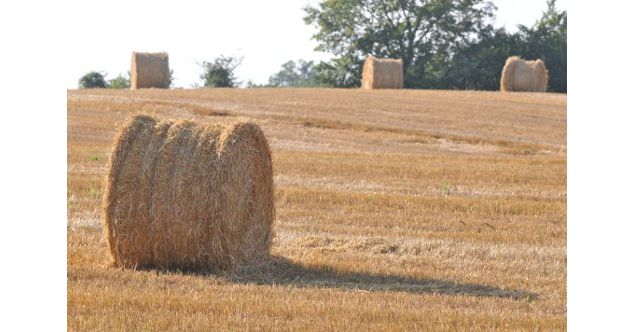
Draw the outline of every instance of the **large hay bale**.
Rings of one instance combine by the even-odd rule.
[[[104,199],[105,231],[114,265],[125,267],[146,267],[196,269],[224,269],[267,257],[271,245],[274,214],[272,168],[269,145],[258,125],[246,122],[229,125],[203,125],[187,121],[158,121],[148,116],[137,116],[121,129],[111,156]]]
[[[170,82],[169,58],[167,52],[155,53],[133,52],[132,57],[130,77],[131,81],[131,89],[150,88],[169,88]]]
[[[379,59],[369,55],[364,64],[361,84],[363,89],[399,89],[403,88],[403,64],[402,59]]]
[[[547,90],[548,80],[548,72],[543,61],[539,59],[532,61],[526,61],[516,56],[512,56],[507,59],[502,71],[501,77],[500,90],[503,91],[509,91],[544,92]]]

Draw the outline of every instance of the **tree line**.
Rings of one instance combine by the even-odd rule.
[[[550,74],[548,91],[567,92],[567,11],[557,11],[554,0],[548,0],[542,16],[531,26],[518,25],[518,31],[511,33],[502,28],[494,28],[493,23],[496,8],[491,1],[481,0],[324,0],[317,5],[305,7],[305,24],[314,26],[317,31],[313,37],[318,43],[317,50],[335,55],[331,60],[318,62],[301,60],[287,62],[261,86],[247,81],[247,87],[359,87],[364,61],[368,55],[384,58],[401,58],[404,66],[404,83],[406,88],[423,89],[455,89],[498,90],[502,68],[507,57],[514,55],[527,59],[544,59]],[[243,58],[221,56],[212,61],[199,63],[203,70],[200,78],[204,87],[234,87],[242,85],[233,73],[240,64]],[[80,81],[80,87],[125,87],[125,77],[120,76],[108,82],[97,80],[101,86],[90,86],[84,76]],[[91,72],[93,81],[96,72]]]
[[[335,58],[326,62],[289,61],[282,66],[281,70],[270,78],[269,85],[278,86],[310,86],[359,87],[364,60],[369,55],[387,58],[402,58],[404,67],[404,83],[407,88],[498,90],[502,68],[507,57],[514,55],[527,59],[544,59],[550,72],[549,91],[567,92],[567,11],[557,11],[554,0],[548,0],[542,16],[531,26],[518,25],[518,31],[513,33],[493,26],[493,20],[496,8],[491,1],[477,0],[324,0],[316,6],[305,7],[305,22],[316,27],[318,32],[312,37],[319,42],[317,50],[334,54]]]

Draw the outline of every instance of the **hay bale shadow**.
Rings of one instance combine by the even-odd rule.
[[[428,278],[423,279],[393,275],[358,272],[340,271],[328,266],[317,266],[309,267],[280,256],[272,256],[258,265],[241,266],[231,271],[190,271],[185,273],[196,274],[206,276],[213,275],[234,283],[254,285],[278,285],[303,288],[335,288],[343,290],[372,292],[376,291],[403,292],[415,294],[433,294],[484,297],[493,297],[534,300],[539,296],[535,293],[515,290],[506,290],[492,286],[473,284],[465,284],[452,281]]]

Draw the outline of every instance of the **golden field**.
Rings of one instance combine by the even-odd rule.
[[[195,90],[69,90],[67,94],[68,182],[68,330],[273,330],[566,330],[567,227],[566,160],[567,99],[565,94],[406,90],[286,89],[203,89]],[[102,226],[101,201],[108,157],[118,128],[138,112],[161,118],[179,118],[211,123],[250,120],[261,126],[271,145],[274,169],[276,218],[272,259],[259,265],[216,274],[150,270],[138,271],[110,267]]]

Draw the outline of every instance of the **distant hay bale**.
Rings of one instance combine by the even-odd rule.
[[[269,145],[260,128],[255,124],[244,122],[227,125],[203,125],[187,121],[158,121],[148,116],[141,115],[134,118],[121,129],[111,156],[104,199],[105,231],[114,265],[124,267],[148,267],[194,269],[227,269],[239,264],[246,264],[268,256],[272,239],[272,225],[274,216],[272,167]]]
[[[545,92],[547,90],[548,80],[548,72],[543,61],[539,59],[532,61],[527,61],[515,56],[508,58],[502,71],[501,77],[500,90],[503,91]]]
[[[402,59],[379,59],[369,55],[364,64],[362,76],[362,89],[399,89],[403,88],[403,64]]]
[[[130,77],[131,81],[131,89],[150,88],[169,88],[170,82],[169,58],[166,52],[158,53],[132,52],[132,57]]]

